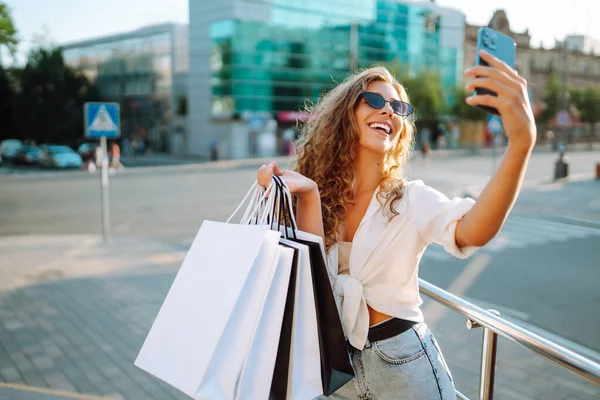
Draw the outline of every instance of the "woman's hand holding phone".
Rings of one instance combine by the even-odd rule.
[[[536,137],[536,126],[527,90],[527,81],[512,68],[505,63],[484,50],[480,50],[479,56],[490,65],[489,66],[477,65],[465,70],[465,77],[475,78],[466,85],[466,91],[473,91],[477,88],[487,89],[496,93],[497,97],[489,94],[473,95],[466,99],[467,104],[474,106],[485,106],[497,109],[502,119],[503,126],[510,143],[531,149],[535,143]]]

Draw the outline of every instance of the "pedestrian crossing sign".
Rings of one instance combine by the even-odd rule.
[[[96,138],[105,137],[111,139],[120,137],[120,128],[119,103],[109,103],[89,102],[84,105],[85,138]]]
[[[488,127],[488,130],[493,134],[498,135],[504,133],[504,131],[501,117],[494,115],[489,114],[487,123]]]

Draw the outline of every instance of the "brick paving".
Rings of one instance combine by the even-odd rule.
[[[184,249],[171,247],[157,241],[117,238],[106,247],[94,236],[25,236],[0,239],[0,382],[117,399],[183,399],[188,398],[135,367],[133,362],[182,260]],[[501,339],[499,345],[496,399],[560,399],[583,400],[600,398],[600,388],[586,382],[519,346]],[[477,398],[481,344],[481,330],[467,331],[464,317],[448,311],[436,315],[429,325],[441,344],[458,389],[472,399]],[[52,399],[60,397],[22,392],[0,386],[0,399]],[[428,303],[425,307],[427,320]]]

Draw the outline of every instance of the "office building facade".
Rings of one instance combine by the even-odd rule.
[[[80,70],[93,82],[97,85],[102,100],[120,103],[122,137],[140,143],[144,143],[144,147],[163,152],[180,153],[185,152],[184,143],[184,130],[185,124],[181,122],[186,105],[187,83],[189,64],[188,32],[187,25],[167,23],[143,28],[130,32],[71,43],[62,46],[66,64]]]
[[[225,0],[215,3],[198,0],[190,0],[190,54],[189,101],[190,113],[187,132],[187,146],[190,153],[204,155],[217,146],[223,158],[239,158],[263,154],[260,149],[266,146],[277,153],[284,132],[306,117],[302,106],[307,102],[316,102],[321,94],[330,90],[356,69],[377,65],[389,65],[401,74],[415,74],[424,68],[438,70],[445,88],[454,87],[461,80],[463,60],[464,15],[453,9],[442,8],[426,1],[360,0]],[[275,141],[260,135],[265,131],[276,136]]]

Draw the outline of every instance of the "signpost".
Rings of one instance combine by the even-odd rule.
[[[556,116],[556,122],[558,126],[563,127],[567,127],[571,126],[572,123],[571,118],[568,112],[566,111],[559,111]]]
[[[492,139],[492,147],[493,163],[493,167],[492,174],[496,171],[496,140],[498,136],[504,133],[501,117],[494,115],[490,114],[488,117],[487,126],[489,131],[494,135]]]
[[[109,199],[108,184],[108,160],[107,139],[112,139],[120,137],[120,128],[119,105],[116,103],[105,103],[89,102],[84,104],[84,129],[86,138],[98,139],[99,137],[102,150],[101,169],[101,188],[102,210],[102,230],[104,243],[108,242],[110,234]]]

